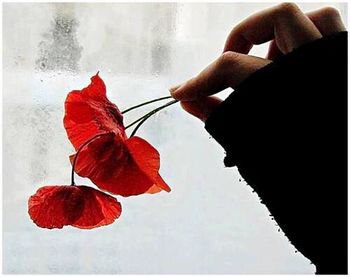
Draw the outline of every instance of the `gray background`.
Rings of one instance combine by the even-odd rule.
[[[291,245],[258,197],[239,175],[236,168],[226,169],[223,165],[224,150],[204,131],[202,123],[186,114],[178,106],[172,106],[151,119],[140,129],[139,134],[153,144],[161,153],[161,174],[172,188],[172,192],[126,198],[118,197],[123,206],[122,217],[112,225],[91,230],[81,230],[69,227],[59,230],[39,229],[30,219],[27,213],[27,198],[41,186],[48,184],[69,184],[70,168],[68,157],[73,151],[62,124],[64,99],[69,91],[82,88],[89,84],[89,78],[99,70],[107,86],[109,98],[122,109],[145,100],[168,94],[167,88],[191,77],[217,57],[222,50],[227,35],[233,26],[253,12],[272,5],[268,3],[181,4],[173,3],[104,4],[4,3],[3,8],[3,142],[3,273],[279,273],[315,273],[315,267]],[[127,124],[152,107],[129,113],[124,120]],[[329,4],[308,3],[299,5],[306,12]],[[339,9],[346,22],[346,4],[331,3]],[[264,55],[267,46],[255,47],[252,54]],[[78,183],[92,185],[87,179],[77,178]],[[227,91],[220,95],[227,96]]]

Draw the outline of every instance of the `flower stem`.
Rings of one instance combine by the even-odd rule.
[[[123,114],[124,114],[130,111],[143,106],[151,103],[167,99],[172,98],[171,96],[165,96],[167,97],[163,97],[151,100],[137,105],[131,107],[121,112]]]
[[[166,104],[159,107],[153,110],[137,120],[130,124],[125,128],[126,130],[129,126],[130,127],[138,122],[140,123],[135,127],[135,128],[131,134],[130,137],[133,137],[136,133],[137,131],[146,120],[154,114],[163,109],[178,102],[178,100],[172,100]]]
[[[74,157],[72,165],[71,178],[71,185],[75,185],[74,176],[74,171],[78,155],[83,148],[89,143],[98,137],[105,135],[107,135],[111,133],[109,132],[107,133],[101,133],[94,136],[82,144],[77,151]]]
[[[151,111],[134,121],[125,127],[125,130],[134,125],[145,118],[146,118],[152,115],[162,109],[168,106],[177,102],[178,102],[178,100],[174,100],[169,102],[168,103],[161,106]]]

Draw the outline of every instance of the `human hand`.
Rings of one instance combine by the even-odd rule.
[[[253,73],[271,62],[278,56],[289,53],[294,49],[306,43],[331,34],[346,30],[338,11],[335,8],[327,7],[305,14],[300,10],[296,4],[290,3],[283,3],[252,15],[233,28],[226,41],[224,50],[220,57],[213,62],[195,77],[180,85],[170,89],[171,94],[175,99],[180,100],[181,106],[188,112],[205,122],[211,113],[222,101],[221,99],[212,95],[229,87],[234,89],[245,79]],[[266,58],[262,58],[248,55],[249,51],[255,45],[260,44],[270,41],[270,45]]]

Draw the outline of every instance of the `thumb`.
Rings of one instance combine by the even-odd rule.
[[[181,101],[180,103],[183,109],[187,112],[205,122],[206,120],[215,109],[220,105],[222,101],[220,98],[213,96],[208,96],[210,97],[206,97],[198,99],[194,101]]]

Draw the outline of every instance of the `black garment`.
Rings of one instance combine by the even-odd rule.
[[[258,194],[293,245],[316,265],[317,274],[347,274],[347,32],[342,32],[308,43],[281,57],[248,77],[213,113],[206,122],[205,128],[226,150],[227,155],[224,161],[226,166],[237,166],[242,176]]]

